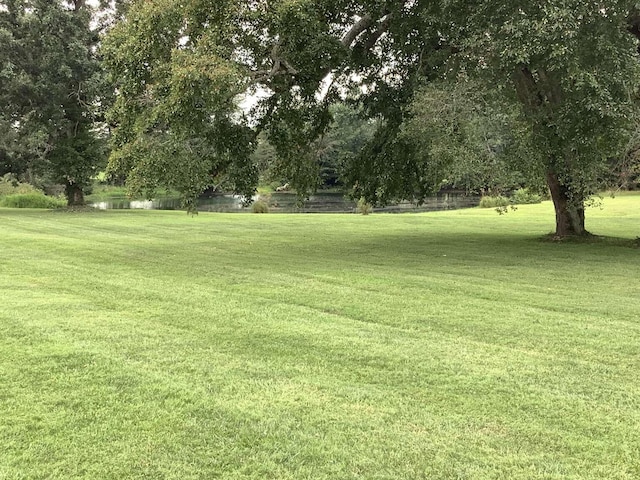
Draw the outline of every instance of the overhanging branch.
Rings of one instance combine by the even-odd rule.
[[[363,40],[357,43],[357,46],[366,50],[371,50],[384,33],[388,31],[393,17],[391,12],[385,11],[383,16],[377,20],[369,14],[363,16],[350,28],[340,41],[343,46],[347,49],[353,48],[354,44],[363,33],[372,29],[372,27],[376,26],[375,30],[371,31]],[[281,41],[279,40],[273,47],[270,56],[273,63],[271,69],[267,70],[258,70],[251,72],[251,78],[256,81],[268,81],[279,75],[285,75],[296,76],[300,72],[281,54]],[[332,68],[328,67],[321,73],[320,78],[324,78],[331,72]]]
[[[393,17],[392,14],[388,14],[379,21],[377,29],[369,36],[363,44],[364,50],[371,50],[383,34],[388,31],[390,25]]]
[[[372,17],[367,14],[358,21],[352,27],[343,37],[341,41],[342,45],[347,48],[351,47],[353,43],[359,35],[373,25],[374,21]]]

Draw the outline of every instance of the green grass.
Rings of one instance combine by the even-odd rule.
[[[548,479],[636,479],[640,477],[640,249],[627,247],[640,233],[640,196],[604,199],[604,210],[588,210],[588,229],[608,237],[596,243],[544,242],[541,237],[552,230],[553,212],[550,202],[524,206],[504,216],[482,209],[424,214],[384,215],[245,215],[139,211],[69,212],[0,209],[0,479]]]

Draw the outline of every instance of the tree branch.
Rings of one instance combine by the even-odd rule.
[[[282,56],[280,52],[281,44],[281,40],[279,40],[273,45],[270,56],[273,62],[273,64],[270,70],[258,70],[250,73],[251,78],[257,81],[264,81],[269,80],[278,75],[286,73],[293,75],[298,75],[298,70],[292,66],[288,60]]]
[[[376,43],[385,32],[387,32],[391,23],[393,17],[394,16],[390,13],[386,15],[379,21],[377,29],[369,36],[363,44],[364,50],[370,50],[374,47]]]
[[[369,28],[374,22],[373,18],[367,14],[358,21],[352,27],[344,36],[341,41],[343,46],[349,48],[360,34]]]
[[[372,49],[381,36],[388,30],[393,17],[391,12],[385,11],[383,16],[377,21],[370,14],[365,15],[358,20],[341,39],[341,43],[345,48],[350,49],[361,34],[377,24],[377,28],[363,41],[357,44],[367,50]],[[279,40],[273,47],[270,56],[273,62],[271,70],[259,70],[249,73],[252,79],[258,81],[267,81],[279,75],[286,74],[294,76],[300,72],[285,58],[281,55],[280,51],[281,41]],[[327,68],[321,77],[323,78],[330,73],[331,68]]]

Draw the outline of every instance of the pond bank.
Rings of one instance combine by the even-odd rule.
[[[254,200],[262,199],[268,203],[270,212],[279,213],[356,213],[356,202],[339,193],[318,193],[311,196],[299,206],[297,195],[293,193],[278,192],[267,195],[255,195]],[[414,203],[408,202],[403,202],[373,209],[374,212],[398,213],[403,212],[419,212],[467,208],[477,206],[479,202],[479,197],[455,193],[443,193],[427,198],[423,204],[418,206]],[[180,199],[176,197],[161,197],[151,200],[131,200],[123,196],[88,203],[92,207],[100,209],[136,209],[159,210],[178,210],[182,208]],[[227,194],[199,198],[197,210],[204,212],[252,212],[251,207],[242,207],[243,196]]]

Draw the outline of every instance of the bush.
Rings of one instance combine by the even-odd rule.
[[[252,205],[252,212],[255,213],[269,213],[269,208],[268,203],[262,200],[256,200]]]
[[[27,183],[23,183],[19,182],[15,176],[11,174],[7,174],[0,178],[0,196],[19,194],[37,193],[41,191],[37,189],[37,188]]]
[[[526,204],[534,204],[541,203],[542,199],[541,195],[536,194],[531,192],[525,188],[521,188],[512,193],[511,199],[512,203],[517,205]]]
[[[364,197],[361,197],[358,202],[357,205],[357,212],[363,215],[367,215],[371,213],[372,213],[373,209],[372,205],[366,201]]]
[[[511,203],[509,199],[505,197],[501,196],[483,196],[480,201],[479,206],[481,208],[500,208],[509,206]]]
[[[66,201],[62,199],[53,197],[46,196],[41,193],[28,193],[24,194],[17,194],[0,197],[0,206],[8,208],[40,208],[49,209],[60,208],[66,206]]]

